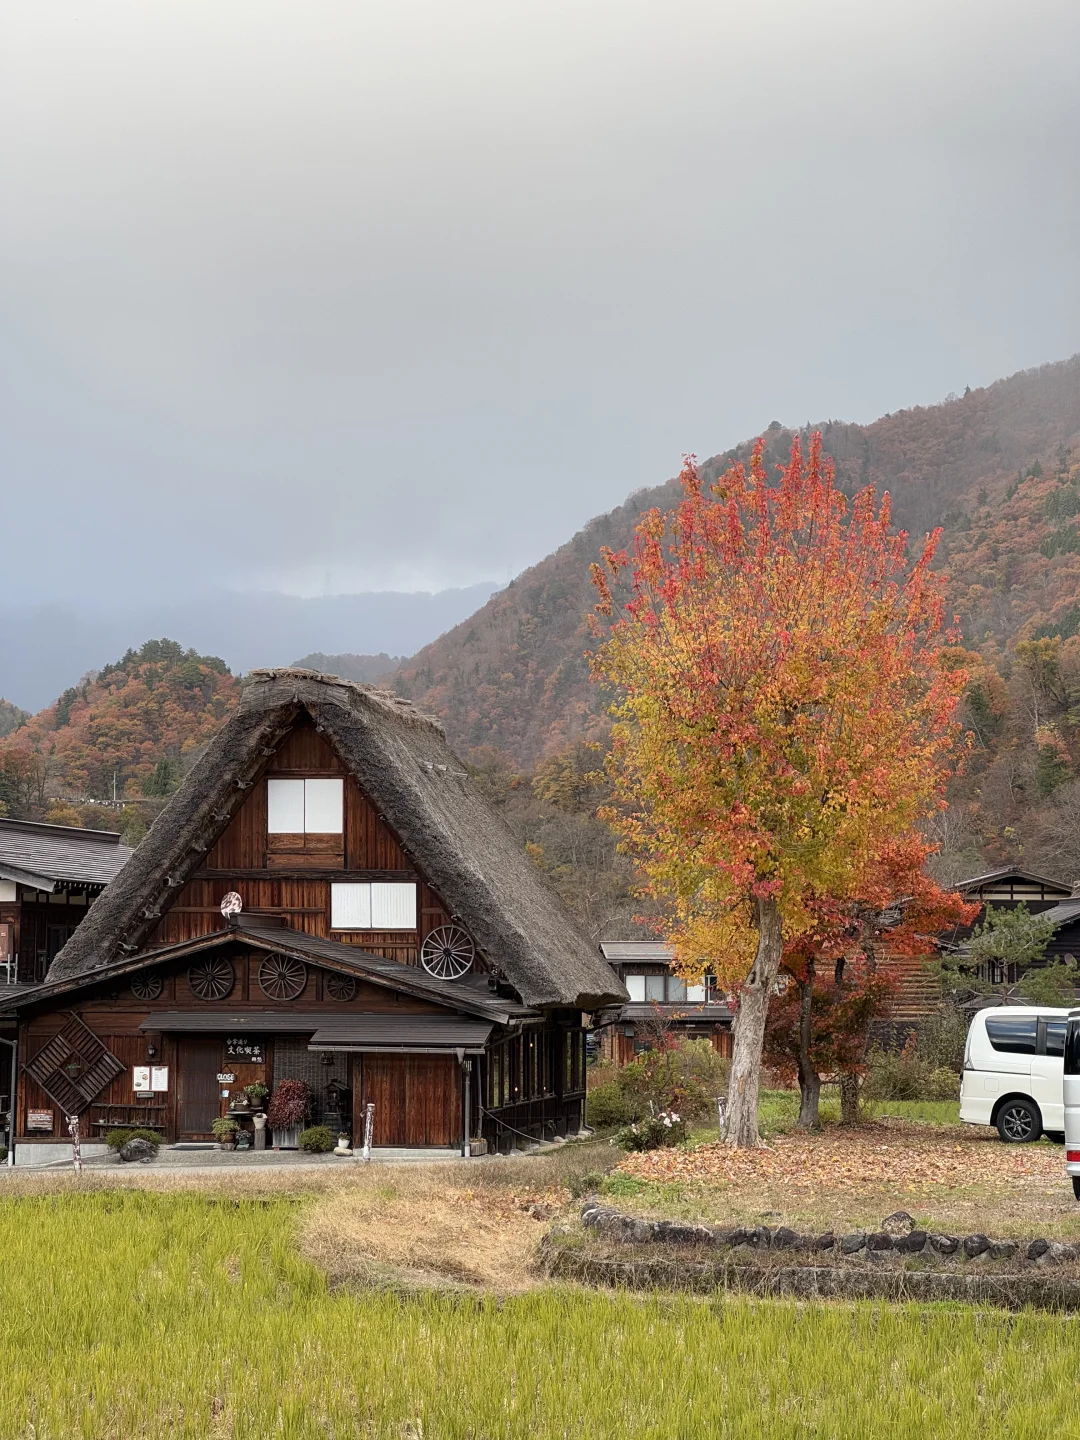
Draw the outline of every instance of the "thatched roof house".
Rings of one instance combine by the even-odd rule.
[[[5,1008],[21,1014],[31,1064],[36,1038],[64,1028],[56,1016],[78,996],[80,1016],[126,1072],[127,1035],[173,1054],[180,1094],[152,1103],[165,1134],[190,1137],[210,1115],[209,1090],[196,1106],[194,1073],[233,1073],[228,1038],[258,1032],[260,1063],[277,1079],[311,1068],[292,1037],[308,1028],[307,1052],[356,1056],[355,1062],[321,1060],[356,1099],[375,1084],[375,1050],[419,1057],[445,1056],[468,1015],[488,1022],[481,1067],[484,1100],[473,1104],[493,1142],[508,1128],[533,1134],[582,1122],[582,1014],[626,998],[625,990],[472,781],[437,722],[386,692],[303,670],[263,670],[250,676],[237,712],[209,746],[139,846],[53,962],[43,988]],[[418,1086],[438,1091],[436,1132],[444,1138],[462,1131],[452,1114],[463,1086],[441,1068]],[[380,1111],[403,1110],[389,1129],[411,1135],[397,1071],[384,1085]],[[217,1033],[227,1048],[219,1048],[196,1064],[196,1040]],[[111,1108],[104,1091],[83,1098],[89,1109]],[[39,1100],[52,1083],[32,1070]]]

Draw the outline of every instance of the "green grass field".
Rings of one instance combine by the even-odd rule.
[[[293,1238],[304,1200],[241,1200],[196,1193],[71,1192],[0,1200],[0,1315],[3,1327],[0,1433],[7,1440],[95,1440],[99,1437],[233,1437],[237,1440],[364,1436],[475,1440],[485,1437],[656,1437],[957,1437],[1068,1435],[1080,1428],[1074,1321],[1043,1315],[1011,1316],[965,1309],[820,1306],[746,1301],[639,1298],[543,1288],[507,1299],[329,1291],[322,1275],[297,1257]]]
[[[866,1119],[895,1117],[932,1125],[954,1125],[959,1123],[959,1101],[864,1101],[860,1111]],[[763,1090],[759,1102],[759,1128],[764,1139],[794,1129],[799,1109],[799,1093],[791,1090]],[[824,1125],[838,1124],[840,1119],[840,1101],[832,1087],[826,1089],[820,1104],[820,1116]],[[694,1142],[717,1138],[717,1124],[711,1122],[693,1127],[692,1138]]]

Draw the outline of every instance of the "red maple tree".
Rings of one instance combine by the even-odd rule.
[[[889,500],[867,488],[847,502],[815,435],[805,460],[797,439],[775,485],[766,473],[759,441],[749,468],[734,466],[707,491],[692,460],[683,468],[683,502],[668,515],[652,509],[640,518],[632,554],[604,552],[604,566],[594,566],[600,643],[592,659],[594,677],[617,688],[610,769],[615,800],[606,813],[667,915],[666,932],[685,971],[693,974],[704,954],[739,993],[726,1134],[731,1144],[757,1144],[757,1100],[766,1012],[787,943],[812,929],[823,896],[842,904],[862,897],[868,873],[888,847],[942,805],[947,756],[958,736],[954,712],[967,676],[937,662],[945,638],[941,582],[930,570],[937,534],[909,566],[905,533],[891,534]],[[620,603],[616,591],[629,578],[629,597]]]

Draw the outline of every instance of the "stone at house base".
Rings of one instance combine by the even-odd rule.
[[[142,1138],[132,1138],[119,1149],[118,1154],[121,1161],[130,1162],[149,1163],[155,1159],[157,1152],[157,1147],[147,1140]]]

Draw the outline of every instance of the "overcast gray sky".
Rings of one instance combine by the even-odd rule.
[[[867,419],[1080,350],[1080,4],[1069,0],[399,0],[4,0],[0,8],[0,520],[4,533],[0,602],[120,588],[179,594],[207,585],[270,586],[300,593],[503,581],[567,538],[586,518],[676,471],[683,450],[711,454],[777,420]]]

